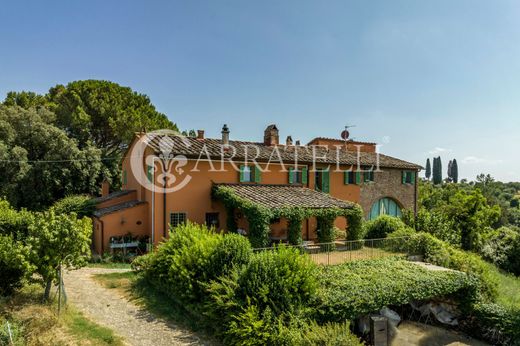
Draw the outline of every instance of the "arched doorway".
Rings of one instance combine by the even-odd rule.
[[[388,215],[392,216],[401,217],[402,213],[401,214],[401,209],[395,200],[390,198],[386,197],[380,199],[373,204],[370,211],[368,218],[370,220],[377,218],[380,215]]]

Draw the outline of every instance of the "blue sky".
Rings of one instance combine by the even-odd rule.
[[[148,95],[157,108],[184,129],[205,129],[208,136],[218,137],[223,123],[229,123],[232,139],[261,139],[265,125],[278,123],[282,140],[288,135],[305,142],[316,136],[338,137],[345,124],[356,124],[351,133],[355,139],[382,142],[382,152],[424,165],[426,158],[441,155],[446,169],[448,158],[458,158],[460,176],[472,179],[482,171],[504,181],[520,180],[520,156],[517,152],[520,134],[520,1],[345,1],[91,1],[11,1],[3,4],[0,15],[0,98],[11,90],[28,90],[44,93],[53,85],[81,79],[103,79],[115,81]]]

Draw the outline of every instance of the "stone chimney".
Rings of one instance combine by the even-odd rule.
[[[300,140],[296,140],[295,144],[296,146],[300,146],[301,144]]]
[[[228,127],[227,124],[224,124],[221,131],[222,135],[222,143],[224,146],[228,146],[229,144],[229,134],[230,132]]]
[[[109,195],[110,191],[110,185],[107,179],[104,179],[101,186],[101,197],[105,197],[105,196]]]
[[[203,140],[204,138],[204,130],[197,130],[197,139],[199,140]]]
[[[274,146],[279,144],[279,133],[278,129],[275,124],[271,124],[265,129],[264,134],[264,144],[268,146]]]
[[[293,141],[291,136],[287,136],[286,141],[286,146],[291,146],[293,145]]]

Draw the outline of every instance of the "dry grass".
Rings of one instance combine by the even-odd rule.
[[[0,304],[0,326],[6,326],[8,321],[14,337],[14,344],[31,346],[56,345],[70,346],[75,345],[90,346],[123,345],[121,339],[114,335],[112,331],[96,324],[86,318],[71,306],[67,307],[58,320],[56,304],[41,304],[42,288],[37,285],[29,285],[9,299],[3,298]],[[0,335],[0,344],[8,343],[8,334],[4,331],[4,335]]]
[[[404,256],[405,254],[396,253],[387,251],[382,249],[374,248],[364,247],[357,250],[340,251],[336,251],[317,253],[309,253],[308,256],[316,263],[322,265],[336,265],[352,261],[380,258],[394,256]]]

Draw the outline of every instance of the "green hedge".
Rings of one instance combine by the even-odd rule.
[[[405,229],[406,227],[405,223],[399,218],[387,215],[382,215],[374,219],[365,223],[365,229],[366,239],[375,239],[386,238],[388,234]]]
[[[431,271],[411,262],[396,258],[387,258],[383,259],[360,261],[334,266],[320,267],[319,282],[319,289],[316,297],[317,319],[322,322],[332,321],[337,322],[353,319],[380,309],[384,306],[391,305],[400,305],[419,300],[426,300],[431,298],[456,295],[468,302],[476,299],[476,280],[471,276],[455,271]]]

